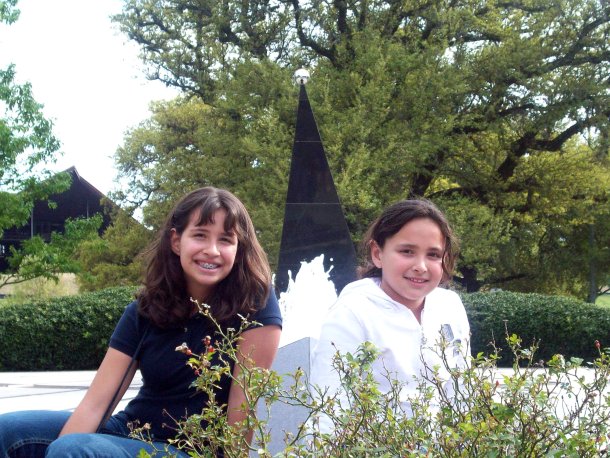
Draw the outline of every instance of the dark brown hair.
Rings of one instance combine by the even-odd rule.
[[[451,228],[444,214],[431,202],[425,199],[411,199],[397,202],[385,209],[382,213],[371,225],[364,236],[361,247],[363,257],[366,263],[358,269],[359,277],[381,277],[382,270],[374,265],[371,255],[371,245],[373,241],[382,249],[385,244],[386,240],[401,230],[403,226],[413,220],[421,218],[429,218],[438,225],[444,237],[445,245],[442,258],[443,276],[443,282],[448,281],[451,277],[457,257],[459,249],[458,241]]]
[[[213,317],[220,322],[227,322],[238,314],[246,315],[264,306],[269,294],[271,282],[271,275],[267,257],[259,243],[250,217],[245,207],[240,200],[227,190],[210,187],[204,187],[191,192],[185,196],[177,203],[146,253],[148,261],[143,289],[139,295],[139,311],[156,325],[163,328],[180,326],[191,316],[193,309],[179,257],[172,251],[171,240],[172,229],[180,236],[187,226],[191,217],[195,213],[199,214],[197,225],[212,223],[215,212],[221,209],[227,213],[224,223],[224,231],[236,233],[238,241],[237,252],[233,267],[228,276],[216,285],[211,297],[206,298],[206,303],[211,306]]]

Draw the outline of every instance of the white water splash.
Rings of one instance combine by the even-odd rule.
[[[329,276],[332,266],[328,271],[324,271],[324,254],[315,258],[310,262],[302,262],[300,270],[293,279],[290,270],[288,274],[289,280],[286,292],[281,292],[279,302],[283,317],[283,329],[280,342],[280,347],[309,336],[314,343],[318,339],[322,324],[330,307],[338,299],[335,287]]]

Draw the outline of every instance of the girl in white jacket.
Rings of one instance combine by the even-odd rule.
[[[446,366],[464,365],[469,348],[469,323],[462,303],[457,293],[438,287],[441,283],[448,280],[454,267],[458,249],[456,239],[443,213],[428,200],[405,200],[388,207],[377,220],[373,222],[363,240],[366,261],[359,271],[361,279],[346,286],[323,324],[319,341],[312,356],[311,382],[332,394],[338,391],[341,396],[339,375],[332,365],[332,360],[337,351],[355,354],[358,346],[367,341],[373,343],[381,353],[373,365],[373,374],[382,392],[387,392],[391,389],[388,377],[404,385],[400,396],[405,414],[410,415],[408,398],[416,393],[418,383],[436,367],[446,375]],[[321,430],[328,432],[332,427],[328,418],[321,418]]]

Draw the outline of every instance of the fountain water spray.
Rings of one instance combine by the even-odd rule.
[[[332,266],[327,272],[324,267],[324,254],[315,257],[311,262],[302,262],[300,270],[293,279],[290,271],[289,274],[287,291],[280,293],[279,302],[283,317],[283,330],[280,342],[281,347],[306,337],[310,338],[312,347],[318,339],[322,323],[329,309],[336,300],[337,296],[334,283],[330,279],[330,273]]]

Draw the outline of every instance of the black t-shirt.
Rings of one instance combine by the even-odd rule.
[[[151,426],[150,432],[155,440],[166,440],[176,436],[175,421],[184,419],[190,415],[201,412],[208,397],[191,386],[196,377],[193,370],[186,363],[190,356],[174,349],[185,342],[194,353],[201,354],[204,346],[202,339],[208,335],[214,340],[215,328],[208,318],[199,313],[194,315],[184,326],[176,329],[162,329],[155,326],[137,313],[137,301],[128,305],[110,340],[110,347],[132,357],[143,335],[144,337],[138,358],[143,384],[135,398],[129,402],[124,411],[130,421],[138,420],[140,427],[148,422]],[[277,299],[272,287],[266,306],[254,314],[250,319],[264,325],[282,325],[282,319]],[[220,382],[216,396],[218,405],[227,404],[231,380],[227,377]]]

